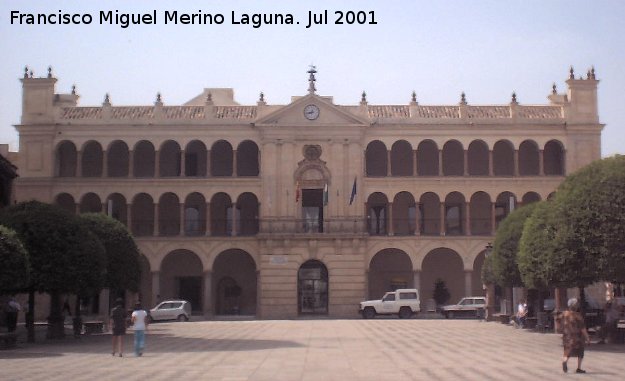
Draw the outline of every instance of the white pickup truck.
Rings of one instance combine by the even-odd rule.
[[[373,300],[361,302],[359,311],[365,319],[369,319],[374,318],[377,314],[386,315],[397,314],[401,319],[409,318],[414,314],[420,313],[420,304],[419,293],[417,289],[397,289],[396,291],[388,292],[385,294],[381,300]]]

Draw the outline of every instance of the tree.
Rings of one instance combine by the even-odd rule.
[[[104,249],[99,239],[83,226],[76,217],[56,206],[34,201],[30,201],[17,204],[0,211],[0,223],[9,226],[15,230],[30,256],[31,269],[29,291],[29,312],[31,319],[34,308],[34,291],[50,293],[50,310],[48,332],[48,338],[64,337],[64,331],[60,297],[62,293],[95,292],[102,288],[104,280],[106,261]]]
[[[449,300],[450,296],[449,290],[447,288],[444,281],[442,279],[438,278],[437,278],[435,282],[433,294],[433,298],[437,304],[438,305],[443,305]]]
[[[104,246],[107,259],[105,286],[112,290],[125,290],[138,291],[140,282],[140,254],[135,242],[125,226],[122,223],[115,219],[100,213],[89,213],[80,215],[79,218],[86,227],[100,239]]]
[[[0,264],[0,294],[5,293],[10,293],[25,290],[29,284],[30,268],[28,255],[14,230],[0,225]]]

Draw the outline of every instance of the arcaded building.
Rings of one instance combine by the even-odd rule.
[[[515,94],[507,104],[471,106],[463,93],[455,105],[419,105],[415,95],[406,94],[406,105],[369,105],[364,92],[356,105],[336,105],[332,97],[317,94],[314,69],[310,68],[307,82],[302,78],[302,93],[283,106],[267,103],[262,92],[256,105],[238,105],[232,89],[208,88],[183,105],[166,105],[160,93],[153,104],[138,106],[114,106],[114,95],[106,95],[101,105],[79,106],[77,92],[57,93],[53,73],[39,79],[26,71],[23,77],[23,111],[20,125],[19,175],[14,186],[17,201],[34,199],[57,204],[74,213],[105,212],[127,225],[142,251],[142,285],[139,297],[149,306],[159,298],[184,298],[192,302],[194,312],[208,316],[233,314],[254,315],[259,318],[289,318],[312,314],[340,317],[356,316],[359,302],[398,287],[417,287],[425,308],[438,278],[444,280],[454,300],[466,295],[484,295],[480,276],[487,243],[492,242],[498,224],[514,207],[548,198],[567,174],[600,157],[601,126],[597,111],[597,82],[594,69],[578,80],[571,69],[565,93],[558,93],[555,84],[545,105],[527,105],[517,102]]]

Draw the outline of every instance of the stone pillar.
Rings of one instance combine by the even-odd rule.
[[[160,178],[160,151],[156,150],[155,153],[155,170],[154,177],[158,178],[159,176]]]
[[[238,176],[237,169],[237,151],[235,150],[233,150],[233,177],[237,177]]]
[[[206,161],[206,175],[207,177],[211,177],[212,176],[211,163],[211,150],[207,150]]]
[[[237,212],[237,207],[236,203],[232,203],[232,230],[231,234],[232,236],[236,236],[238,235],[238,231],[237,226],[238,222],[237,215],[236,210]]]
[[[159,302],[159,299],[162,299],[160,295],[161,295],[160,286],[160,271],[153,271],[151,272],[152,278],[152,304],[155,304]]]
[[[206,319],[214,314],[212,302],[213,302],[212,287],[212,270],[207,270],[203,272],[204,288],[202,306],[202,313]]]
[[[446,203],[442,202],[440,204],[440,234],[441,236],[445,236],[446,232],[445,225],[445,204]]]
[[[544,176],[544,150],[539,150],[539,176]]]
[[[440,150],[438,152],[438,174],[439,176],[443,176],[443,152],[444,151]]]
[[[186,175],[186,155],[185,150],[181,150],[180,153],[180,177],[185,177]]]
[[[107,156],[108,151],[104,151],[102,152],[103,156],[103,161],[102,165],[103,165],[101,177],[108,177],[108,154]]]
[[[413,288],[415,288],[421,292],[421,283],[420,276],[421,270],[413,270]],[[423,298],[421,295],[420,298]]]
[[[77,151],[76,171],[76,177],[82,177],[82,151]]]
[[[262,289],[261,272],[260,270],[256,270],[256,288],[257,292],[256,299],[256,316],[257,318],[261,318],[261,311]]]
[[[365,270],[364,279],[364,299],[366,300],[370,300],[369,289],[369,269],[367,269]]]
[[[206,229],[205,234],[206,236],[210,236],[211,234],[211,216],[210,209],[211,205],[210,202],[207,202],[206,205]]]
[[[468,176],[469,175],[468,164],[468,150],[464,150],[464,176]]]
[[[158,203],[154,203],[154,227],[153,236],[159,236],[159,205]]]
[[[494,157],[493,152],[492,150],[489,150],[489,154],[488,165],[489,176],[494,176],[494,172],[493,157]]]
[[[518,150],[514,150],[514,176],[519,176],[519,152]]]
[[[491,235],[493,235],[493,237],[496,233],[496,204],[495,202],[491,202]]]
[[[465,280],[465,296],[471,296],[472,294],[472,275],[473,271],[471,270],[464,270]]]
[[[131,150],[127,153],[129,153],[129,159],[128,166],[129,164],[128,171],[128,177],[134,177],[134,152],[135,151]]]
[[[392,174],[392,166],[391,159],[392,155],[391,154],[391,150],[387,151],[387,171],[386,176],[391,176]]]
[[[487,321],[491,321],[493,320],[493,316],[495,312],[495,285],[491,283],[486,285],[486,295],[487,301],[486,310],[486,315]]]
[[[419,236],[421,235],[420,230],[421,229],[420,222],[420,214],[421,216],[420,207],[419,209],[420,204],[416,202],[415,207],[415,233],[413,233],[417,236]]]
[[[126,206],[127,212],[126,225],[128,230],[132,233],[132,204],[127,204]]]
[[[184,236],[185,234],[185,205],[184,203],[180,203],[179,217],[180,221],[180,230],[179,234],[180,236]]]
[[[417,151],[415,150],[413,150],[413,176],[417,176],[418,172],[417,167]]]
[[[394,234],[394,230],[393,211],[393,204],[394,203],[390,202],[387,204],[388,212],[388,234],[389,236],[393,236]]]
[[[471,227],[470,208],[470,203],[466,201],[465,201],[464,205],[465,213],[465,235],[469,236],[472,234],[471,231]]]

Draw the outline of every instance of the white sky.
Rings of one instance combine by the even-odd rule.
[[[199,94],[206,87],[232,87],[240,104],[255,104],[261,90],[269,104],[288,104],[291,96],[306,94],[308,64],[316,64],[318,94],[333,96],[336,104],[357,104],[364,89],[370,104],[407,104],[414,89],[421,104],[457,104],[462,91],[466,91],[468,104],[507,104],[514,90],[521,104],[545,104],[553,82],[564,93],[569,66],[573,64],[578,77],[594,64],[599,82],[599,120],[606,125],[602,135],[602,155],[625,154],[625,2],[617,0],[581,1],[572,0],[532,1],[322,1],[181,1],[141,0],[137,1],[1,0],[0,8],[0,143],[11,143],[11,150],[17,150],[18,140],[14,127],[21,115],[21,77],[25,64],[34,70],[36,76],[44,76],[50,64],[57,79],[57,92],[70,93],[72,84],[76,84],[81,106],[100,105],[108,91],[113,105],[148,105],[154,102],[156,93],[160,91],[166,105],[181,104]],[[34,13],[87,12],[95,16],[92,25],[10,25],[11,10]],[[308,11],[319,12],[328,9],[332,23],[334,10],[353,10],[374,11],[378,25],[321,25],[306,29]],[[116,9],[128,13],[157,11],[159,24],[132,26],[124,30],[117,25],[98,25],[97,12]],[[265,26],[257,29],[244,25],[229,25],[232,13],[291,13],[301,25]],[[164,25],[162,16],[165,11],[223,13],[227,18],[223,25]]]

